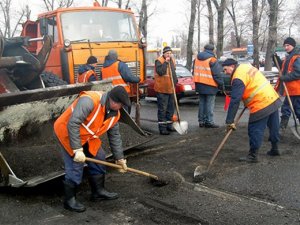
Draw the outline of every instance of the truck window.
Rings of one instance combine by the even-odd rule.
[[[81,41],[88,40],[92,42],[106,42],[113,41],[111,42],[132,41],[138,41],[136,26],[133,19],[133,15],[128,13],[118,12],[91,11],[90,11],[83,11],[79,12],[66,12],[61,15],[61,19],[63,35],[64,39],[67,39],[71,41]]]
[[[56,17],[51,17],[53,18],[49,18],[48,21],[48,36],[49,34],[52,38],[53,43],[57,42],[58,40],[58,35],[57,28]]]

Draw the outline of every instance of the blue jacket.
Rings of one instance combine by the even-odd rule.
[[[122,78],[125,82],[134,83],[138,83],[140,82],[140,78],[136,76],[133,75],[127,64],[121,61],[119,61],[119,65],[118,68],[119,72],[122,77]],[[104,62],[103,67],[107,67],[111,65],[112,64],[118,60],[107,59],[107,57],[106,57]]]
[[[218,61],[214,62],[216,63],[211,63],[210,66],[213,78],[217,84],[219,88],[214,87],[200,83],[195,83],[196,87],[196,91],[200,94],[214,95],[217,94],[218,90],[218,89],[222,90],[223,88],[224,83],[223,82],[223,78],[221,77],[222,69],[222,68]],[[197,59],[202,61],[215,56],[213,52],[209,50],[204,50],[203,52],[199,52],[197,56]],[[194,69],[195,59],[193,62],[192,72],[194,75]]]

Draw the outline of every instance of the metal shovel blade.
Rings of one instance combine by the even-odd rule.
[[[290,126],[290,129],[296,138],[300,140],[300,136],[298,132],[298,131],[300,128],[298,127],[297,131],[295,126]]]
[[[188,126],[188,122],[186,121],[179,121],[181,122],[176,121],[174,122],[173,123],[173,128],[181,135],[187,134]]]

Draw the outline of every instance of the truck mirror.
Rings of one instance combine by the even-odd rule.
[[[39,22],[40,24],[40,34],[43,36],[48,34],[48,22],[47,18],[41,18]]]

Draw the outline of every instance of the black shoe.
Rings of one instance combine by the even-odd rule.
[[[257,163],[258,161],[256,156],[250,154],[245,157],[241,157],[239,160],[240,161],[242,161],[250,163]]]
[[[161,130],[160,133],[162,135],[169,135],[171,133],[169,131],[165,130]]]
[[[173,132],[176,131],[173,127],[167,127],[167,131]]]
[[[200,122],[199,125],[200,128],[205,127],[205,123]]]
[[[278,150],[276,151],[277,150],[272,150],[272,149],[266,153],[268,154],[266,155],[273,156],[280,156],[280,154]]]
[[[91,201],[106,200],[113,200],[118,198],[119,197],[117,193],[107,191],[104,187],[105,179],[105,175],[103,174],[98,174],[100,175],[95,175],[91,176],[88,178],[91,188]]]
[[[205,124],[205,128],[219,128],[219,126],[215,124]]]

